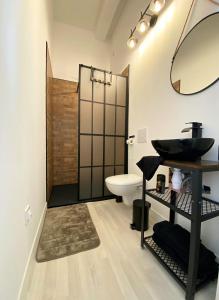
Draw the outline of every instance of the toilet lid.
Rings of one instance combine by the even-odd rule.
[[[137,184],[142,182],[142,178],[139,176],[135,174],[122,174],[124,175],[119,175],[108,177],[105,181],[110,184],[119,185],[124,185]]]

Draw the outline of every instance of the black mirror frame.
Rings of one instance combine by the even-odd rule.
[[[175,92],[181,95],[188,96],[194,95],[200,93],[209,88],[213,85],[218,81],[219,81],[219,77],[214,80],[214,81],[204,88],[196,92],[191,93],[187,94],[183,93],[178,91],[174,88],[171,75],[172,75],[172,71],[175,58],[179,50],[183,43],[192,31],[202,22],[208,18],[209,18],[214,15],[218,14],[219,16],[219,11],[213,13],[209,15],[208,15],[202,19],[197,23],[195,25],[186,35],[183,39],[179,46],[175,52],[173,57],[172,60],[170,74],[170,79],[171,85]]]

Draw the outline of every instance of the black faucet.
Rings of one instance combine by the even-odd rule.
[[[202,126],[202,123],[196,122],[189,122],[185,124],[192,124],[192,127],[185,128],[180,132],[190,132],[188,131],[192,130],[192,138],[201,138],[202,136],[202,129],[204,129],[200,126]]]

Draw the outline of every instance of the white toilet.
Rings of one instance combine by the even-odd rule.
[[[118,196],[122,196],[123,200],[123,202],[127,205],[131,206],[133,204],[133,200],[137,199],[137,198],[141,197],[142,189],[141,190],[142,184],[142,177],[139,176],[135,174],[125,174],[121,175],[118,175],[109,177],[105,179],[105,182],[107,187],[111,193]]]

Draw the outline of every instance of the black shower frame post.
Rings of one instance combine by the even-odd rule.
[[[165,267],[168,272],[170,272],[179,283],[186,291],[185,298],[187,300],[194,300],[196,291],[209,281],[203,282],[199,282],[198,277],[197,279],[199,260],[200,244],[201,226],[201,222],[217,216],[219,216],[218,212],[207,218],[202,214],[202,199],[207,199],[202,197],[202,182],[203,172],[219,171],[219,162],[206,161],[207,165],[202,167],[197,162],[197,166],[186,163],[180,168],[188,171],[191,171],[192,177],[192,188],[191,211],[191,217],[189,218],[191,221],[190,246],[189,249],[189,263],[187,277],[187,282],[184,284],[162,259],[157,256],[151,247],[146,242],[150,237],[144,237],[144,219],[145,217],[142,209],[141,245],[141,247],[149,249],[159,260],[161,264]],[[178,212],[178,208],[176,207],[177,197],[177,193],[172,191],[170,198],[170,203],[166,206],[168,206],[170,210],[169,221],[174,224],[175,218],[175,212]],[[144,176],[143,177],[142,204],[143,209],[145,205],[145,195],[147,194],[156,200],[163,204],[162,199],[157,196],[153,196],[151,193],[152,190],[146,190],[147,183]],[[168,167],[175,167],[179,168],[178,162],[171,161],[167,161],[162,164]],[[179,214],[184,215],[183,210]],[[214,163],[213,168],[210,164]]]
[[[115,98],[115,122],[114,137],[114,175],[116,175],[116,149],[117,151],[116,146],[116,137],[117,121],[117,76],[116,79],[116,83]]]
[[[82,65],[80,63],[79,65],[79,76],[78,91],[77,89],[78,95],[78,192],[77,190],[78,198],[78,202],[80,198],[80,99],[81,99],[80,95],[81,87],[80,88],[81,80],[81,69]]]
[[[90,167],[91,173],[91,199],[93,199],[93,166],[94,168],[93,163],[93,139],[94,141],[93,134],[93,124],[94,116],[93,118],[94,114],[94,81],[92,81],[92,99],[91,103],[92,107],[91,114],[91,130],[92,134],[90,135],[91,137],[91,169]]]
[[[47,105],[48,100],[47,93],[48,95],[47,88],[48,90],[47,80],[48,64],[48,43],[46,40],[46,59],[45,76],[45,84],[46,82],[45,93],[46,97],[45,102],[45,116],[46,124],[45,128],[46,132],[46,164],[46,202],[50,201],[49,200],[48,193],[47,178],[48,180],[48,168],[47,164],[48,158],[47,159],[48,153],[47,149],[48,143],[48,138],[47,121],[47,116],[48,112]]]
[[[128,174],[128,144],[126,142],[127,138],[128,140],[129,124],[129,77],[130,76],[126,77],[126,116],[125,133],[125,168],[124,173],[127,174]]]
[[[105,164],[104,166],[105,160],[105,147],[106,131],[105,121],[106,119],[106,85],[104,85],[104,99],[103,103],[104,107],[103,112],[104,110],[103,115],[103,168],[102,173],[103,171],[102,176],[103,177],[102,184],[102,194],[104,197],[105,188],[105,184],[104,180],[105,176]],[[106,82],[106,73],[104,70],[104,82]]]

